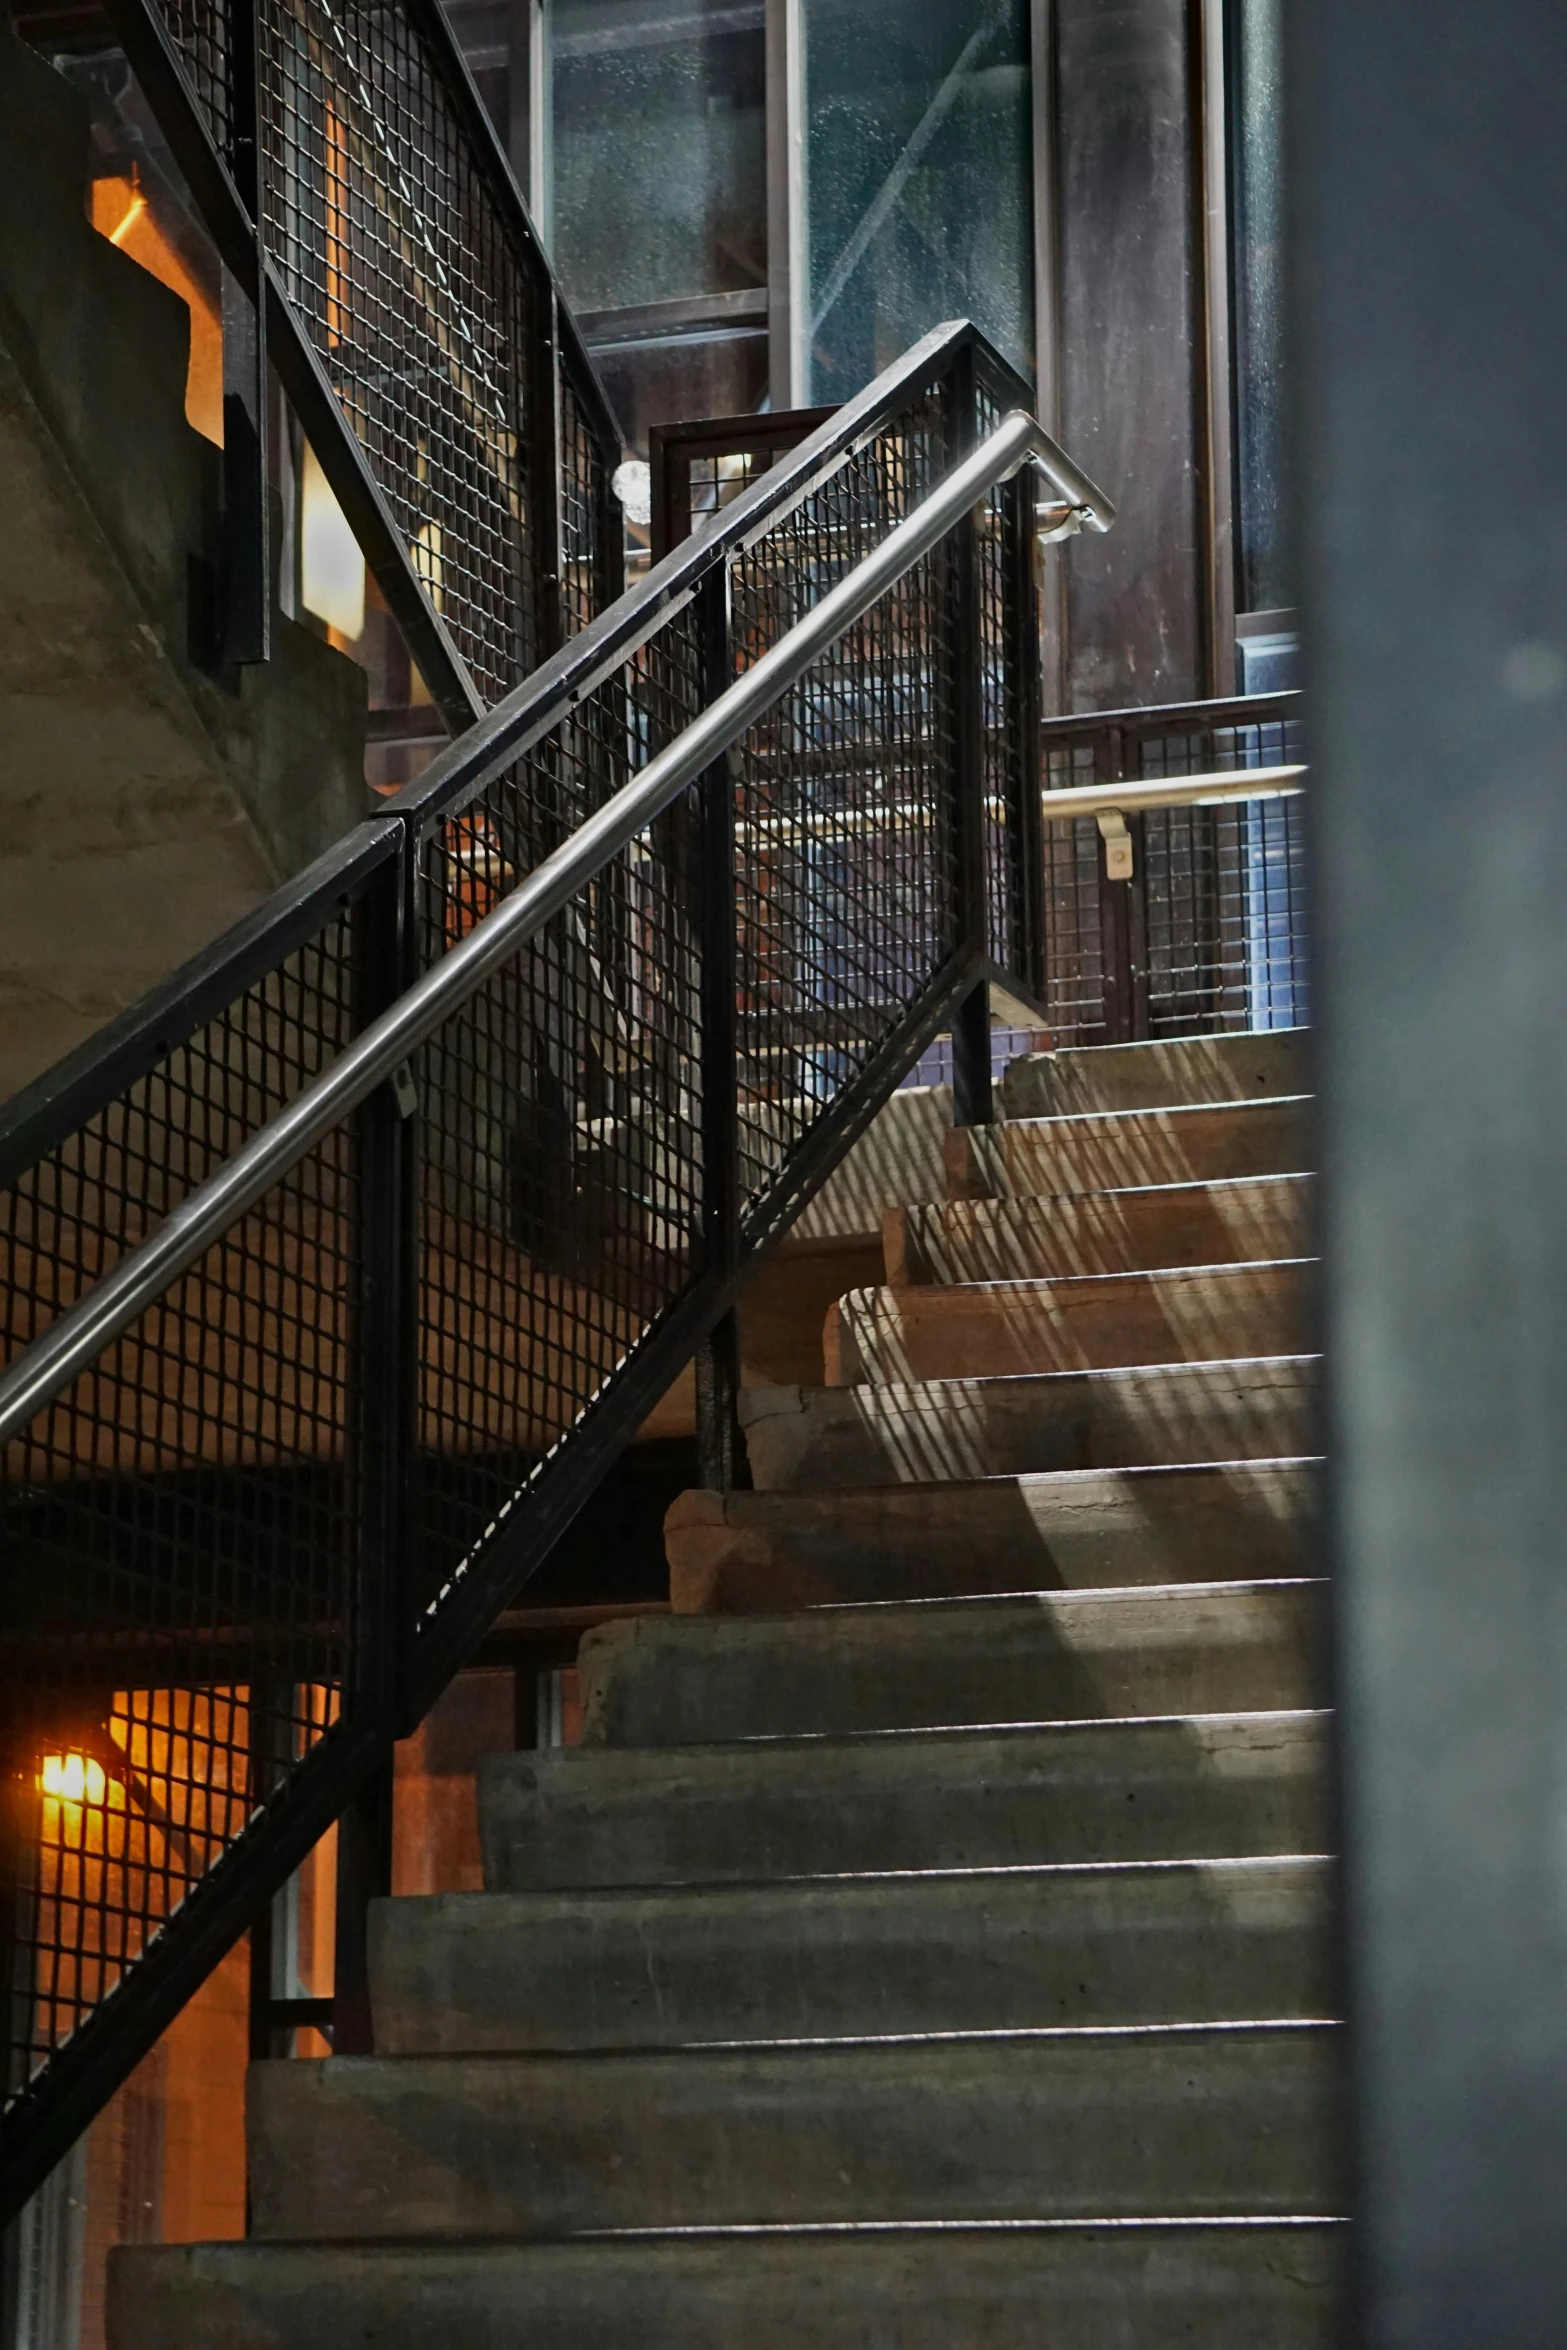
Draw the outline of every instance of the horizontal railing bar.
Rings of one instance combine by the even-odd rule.
[[[912,515],[677,737],[349,1046],[336,1062],[167,1218],[160,1228],[27,1350],[0,1379],[0,1446],[10,1441],[277,1182],[375,1091],[613,858],[726,752],[820,657],[993,488],[1054,446],[1031,415],[1015,410],[936,487]]]
[[[1129,779],[1042,791],[1041,804],[1046,821],[1067,821],[1111,812],[1129,813],[1181,806],[1217,804],[1226,801],[1295,797],[1302,791],[1307,769],[1303,763],[1229,770],[1175,778]]]

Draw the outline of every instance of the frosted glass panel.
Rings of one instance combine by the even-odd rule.
[[[583,310],[615,309],[764,285],[767,277],[764,7],[711,0],[554,0],[548,11],[552,88],[551,232],[553,253],[570,303]]]
[[[808,141],[806,192],[811,300],[811,399],[828,403],[850,397],[928,328],[952,317],[971,316],[1018,368],[1033,373],[1032,236],[1027,0],[804,0]]]

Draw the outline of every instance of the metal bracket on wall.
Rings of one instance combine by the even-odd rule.
[[[1133,842],[1122,814],[1114,809],[1098,812],[1097,823],[1105,848],[1105,866],[1107,879],[1115,881],[1132,879],[1134,870]]]

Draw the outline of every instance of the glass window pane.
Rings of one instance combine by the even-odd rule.
[[[971,316],[1013,364],[1033,376],[1029,33],[1027,0],[805,0],[808,139],[807,196],[811,291],[811,398],[837,402],[853,394],[929,328],[949,318]]]
[[[553,103],[550,223],[553,251],[568,299],[580,310],[616,309],[766,284],[765,30],[763,0],[552,0],[549,21]]]

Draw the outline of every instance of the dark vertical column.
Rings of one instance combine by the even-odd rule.
[[[522,673],[548,657],[564,642],[562,496],[562,465],[557,298],[552,284],[540,269],[532,289],[533,329],[528,345],[529,388],[526,460],[529,498],[522,558],[531,575],[534,645],[519,649]]]
[[[348,1456],[357,1484],[359,1545],[354,1574],[345,1704],[355,1723],[374,1730],[378,1761],[339,1823],[333,2033],[336,2053],[364,2052],[371,2044],[365,1937],[369,1902],[390,1890],[392,1819],[392,1743],[403,1727],[402,1687],[415,1603],[411,1583],[417,1430],[417,1186],[418,1096],[412,1070],[370,1096],[359,1114],[357,1296],[351,1350]],[[412,849],[385,863],[355,914],[356,1013],[361,1026],[407,989],[414,975],[413,860]]]
[[[728,1282],[737,1273],[740,1255],[740,1187],[734,857],[734,783],[726,756],[706,771],[699,786],[698,914],[701,951],[703,1234],[706,1271]],[[740,1372],[737,1316],[731,1306],[698,1352],[696,1363],[697,1449],[703,1485],[722,1492],[750,1482],[738,1416]],[[703,702],[712,703],[734,680],[728,564],[718,564],[707,574],[698,592]]]
[[[1119,505],[1115,532],[1074,541],[1064,561],[1067,646],[1065,707],[1078,710],[1184,699],[1202,691],[1205,593],[1199,490],[1202,277],[1196,235],[1193,38],[1188,0],[1055,0],[1061,434],[1068,449]]]
[[[1341,1747],[1360,2340],[1381,2350],[1533,2350],[1567,2336],[1567,1371],[1567,771],[1567,306],[1560,297],[1567,201],[1567,11],[1547,0],[1311,0],[1289,14],[1301,443],[1294,471],[1306,561],[1325,1259],[1330,1535]],[[1454,511],[1455,483],[1482,485]]]
[[[1015,795],[1008,816],[1016,929],[1011,942],[1015,973],[1042,1007],[1046,994],[1045,875],[1044,829],[1040,801],[1044,773],[1040,729],[1042,683],[1039,617],[1039,548],[1035,530],[1036,476],[1027,466],[1005,488],[1004,667],[1004,712],[1015,749],[1015,764],[1009,771]]]
[[[953,701],[953,864],[956,942],[976,967],[988,958],[983,677],[983,650],[976,517],[971,511],[952,531],[948,561],[948,611]],[[981,978],[954,1009],[951,1031],[955,1125],[987,1124],[993,1116],[988,986]],[[958,463],[972,451],[977,441],[977,391],[973,351],[959,352],[950,393],[953,461]]]
[[[266,449],[267,373],[258,33],[255,0],[226,0],[230,69],[231,161],[237,188],[255,232],[255,293],[224,269],[222,277],[224,538],[222,596],[222,658],[227,665],[254,665],[270,658],[271,578],[270,515]]]

